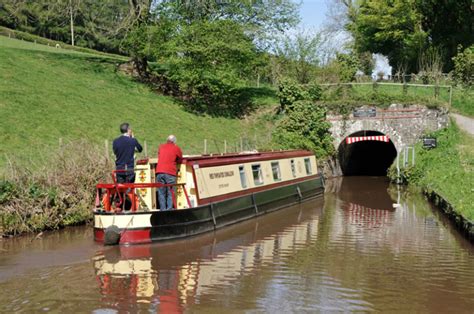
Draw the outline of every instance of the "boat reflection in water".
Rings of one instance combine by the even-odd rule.
[[[342,252],[334,253],[337,248],[353,244],[344,235],[351,234],[360,235],[361,231],[369,236],[365,240],[357,236],[358,247],[370,242],[386,238],[388,233],[372,231],[394,228],[392,220],[396,211],[392,207],[393,202],[384,186],[377,193],[367,194],[364,189],[364,180],[358,180],[356,185],[350,178],[329,181],[323,211],[323,200],[308,202],[250,221],[240,223],[211,234],[173,242],[134,246],[107,247],[95,259],[94,264],[105,302],[123,309],[150,309],[171,312],[178,312],[200,306],[207,310],[204,304],[220,304],[239,303],[241,309],[258,308],[257,301],[261,296],[276,293],[275,299],[281,298],[278,293],[291,293],[292,285],[300,280],[316,280],[307,288],[300,287],[305,291],[320,286],[322,290],[306,300],[315,306],[330,299],[344,308],[354,306],[349,303],[342,304],[339,288],[343,289],[344,273],[329,271],[331,276],[320,275],[328,272],[324,263],[333,264],[335,260],[343,256]],[[320,267],[317,275],[310,276],[305,272],[312,267]],[[353,299],[362,302],[364,297],[354,290]],[[357,303],[356,309],[364,309],[364,303]],[[263,308],[272,306],[266,303]],[[284,284],[280,280],[289,280]],[[328,245],[333,248],[324,249]],[[368,178],[367,184],[372,184]]]
[[[389,184],[389,180],[381,181],[379,177],[344,177],[331,180],[328,188],[332,193],[337,193],[339,202],[338,207],[344,210],[344,216],[345,220],[348,224],[360,226],[366,230],[374,228],[380,228],[391,224],[393,216],[395,211],[393,207],[393,201],[387,191]],[[375,179],[380,186],[379,191],[374,193],[373,186]]]
[[[204,235],[186,240],[133,246],[107,247],[94,258],[94,265],[101,292],[105,302],[116,305],[123,309],[147,306],[152,309],[169,312],[180,312],[219,286],[233,284],[233,281],[264,267],[266,263],[277,264],[280,254],[303,247],[309,241],[313,241],[317,238],[318,226],[322,205],[321,199],[298,205],[249,222],[244,222],[208,235]]]

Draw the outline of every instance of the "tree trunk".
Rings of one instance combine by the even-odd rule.
[[[69,1],[70,15],[70,22],[71,40],[71,45],[73,46],[75,45],[74,38],[74,24],[73,11],[72,0]]]
[[[129,0],[130,9],[130,13],[132,16],[132,27],[139,27],[147,22],[151,5],[151,0]],[[138,56],[134,56],[132,59],[133,64],[138,74],[141,79],[146,80],[149,78],[148,67],[148,62],[147,57]]]
[[[147,58],[145,57],[135,57],[131,59],[134,67],[137,72],[138,76],[143,80],[147,80],[149,78],[148,65]]]

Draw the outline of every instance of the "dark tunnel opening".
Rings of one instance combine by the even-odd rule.
[[[342,171],[345,176],[385,176],[389,167],[391,166],[397,155],[397,151],[394,145],[391,141],[387,142],[377,141],[362,141],[350,144],[347,144],[345,138],[344,141],[339,145],[338,156]],[[385,134],[375,131],[360,131],[350,135],[350,137],[383,135]]]

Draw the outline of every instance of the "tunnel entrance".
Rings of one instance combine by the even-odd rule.
[[[387,142],[375,141],[362,141],[350,144],[347,144],[345,139],[339,146],[338,151],[338,158],[344,175],[349,176],[385,176],[388,169],[395,159],[397,155],[397,151],[394,145],[391,141]],[[383,133],[376,131],[360,131],[350,135],[349,137],[385,135]]]

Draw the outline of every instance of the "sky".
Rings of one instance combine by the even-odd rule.
[[[320,30],[323,26],[327,19],[326,14],[328,10],[328,2],[333,0],[302,0],[300,11],[301,23],[300,27],[307,29],[311,29]],[[391,68],[388,64],[388,60],[384,57],[380,55],[375,55],[376,63],[375,68],[373,74],[375,74],[380,71],[381,71],[387,74],[391,73]]]
[[[306,28],[312,28],[319,29],[322,25],[326,19],[327,5],[327,0],[303,0],[300,9],[300,14],[302,21],[302,25]]]

